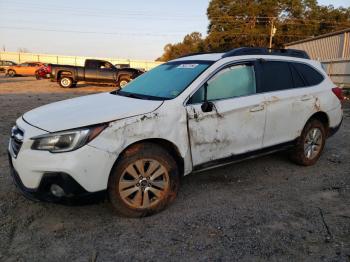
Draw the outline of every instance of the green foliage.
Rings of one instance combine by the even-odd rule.
[[[332,5],[328,6],[322,6],[318,5],[317,0],[211,0],[207,11],[207,15],[209,20],[208,33],[207,37],[203,39],[200,33],[196,32],[186,36],[182,43],[172,44],[167,44],[164,49],[164,54],[157,60],[162,61],[167,61],[186,54],[206,51],[219,52],[238,47],[247,46],[251,46],[268,47],[269,43],[271,25],[272,21],[278,30],[273,39],[273,47],[280,48],[286,43],[292,42],[310,37],[343,29],[350,27],[350,8],[334,8]]]
[[[201,52],[205,51],[204,42],[204,41],[201,34],[202,33],[194,32],[190,34],[185,36],[183,42],[174,44],[167,44],[164,48],[164,53],[161,57],[156,60],[158,61],[168,61],[176,58],[190,53]]]

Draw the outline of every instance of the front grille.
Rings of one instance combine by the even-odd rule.
[[[16,126],[15,125],[12,129],[10,142],[11,152],[15,158],[18,154],[22,145],[23,141],[24,132]]]

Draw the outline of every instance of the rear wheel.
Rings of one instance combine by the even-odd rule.
[[[14,77],[16,74],[17,73],[13,70],[8,70],[7,75],[10,77]]]
[[[113,169],[108,184],[108,192],[111,203],[118,214],[129,217],[141,217],[150,215],[158,212],[162,210],[173,201],[176,197],[179,185],[179,178],[178,169],[175,160],[167,151],[155,144],[149,143],[142,143],[134,146],[126,151]]]
[[[71,77],[66,76],[62,76],[59,81],[60,86],[64,88],[71,88],[73,85],[73,81]]]
[[[320,157],[324,148],[326,139],[326,134],[325,127],[323,123],[316,119],[311,119],[305,126],[295,148],[291,154],[291,157],[293,161],[300,165],[309,166],[314,165]]]

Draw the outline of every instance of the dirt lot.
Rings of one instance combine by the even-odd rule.
[[[323,155],[316,166],[306,168],[297,166],[290,162],[285,154],[281,153],[256,159],[198,174],[184,177],[178,198],[173,205],[163,212],[155,216],[142,219],[127,219],[118,217],[113,214],[107,202],[84,206],[75,207],[31,202],[17,192],[9,176],[6,150],[10,129],[16,118],[28,110],[47,103],[94,92],[112,90],[113,87],[84,85],[72,90],[62,89],[46,80],[39,81],[25,77],[9,79],[0,76],[0,261],[109,261],[113,260],[130,261],[138,260],[157,261],[165,260],[176,261],[180,258],[184,260],[253,261],[350,261],[350,105],[346,106],[344,123],[340,131],[333,137],[329,139]]]

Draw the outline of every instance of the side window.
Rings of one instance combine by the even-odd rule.
[[[248,95],[256,93],[256,85],[254,67],[253,65],[235,65],[222,70],[218,73],[212,78],[208,82],[207,95],[207,99],[210,101],[230,98]],[[200,103],[204,101],[204,87],[202,87],[190,98],[190,103]]]
[[[19,66],[26,67],[30,64],[26,63],[22,63],[23,64],[19,64],[21,65]]]
[[[281,90],[290,89],[294,88],[293,81],[290,68],[287,62],[273,61],[263,61],[260,63],[261,67],[261,77],[262,91],[265,92],[277,91]]]
[[[101,62],[99,65],[99,69],[112,69],[112,67],[113,67],[111,63],[107,62]]]
[[[304,80],[301,75],[296,69],[293,65],[295,63],[290,63],[290,70],[291,70],[294,83],[294,87],[297,88],[299,88],[307,86]]]
[[[306,82],[307,86],[312,86],[320,84],[324,79],[323,75],[321,74],[311,67],[305,64],[297,63],[293,63],[293,65],[302,76],[303,78]]]

